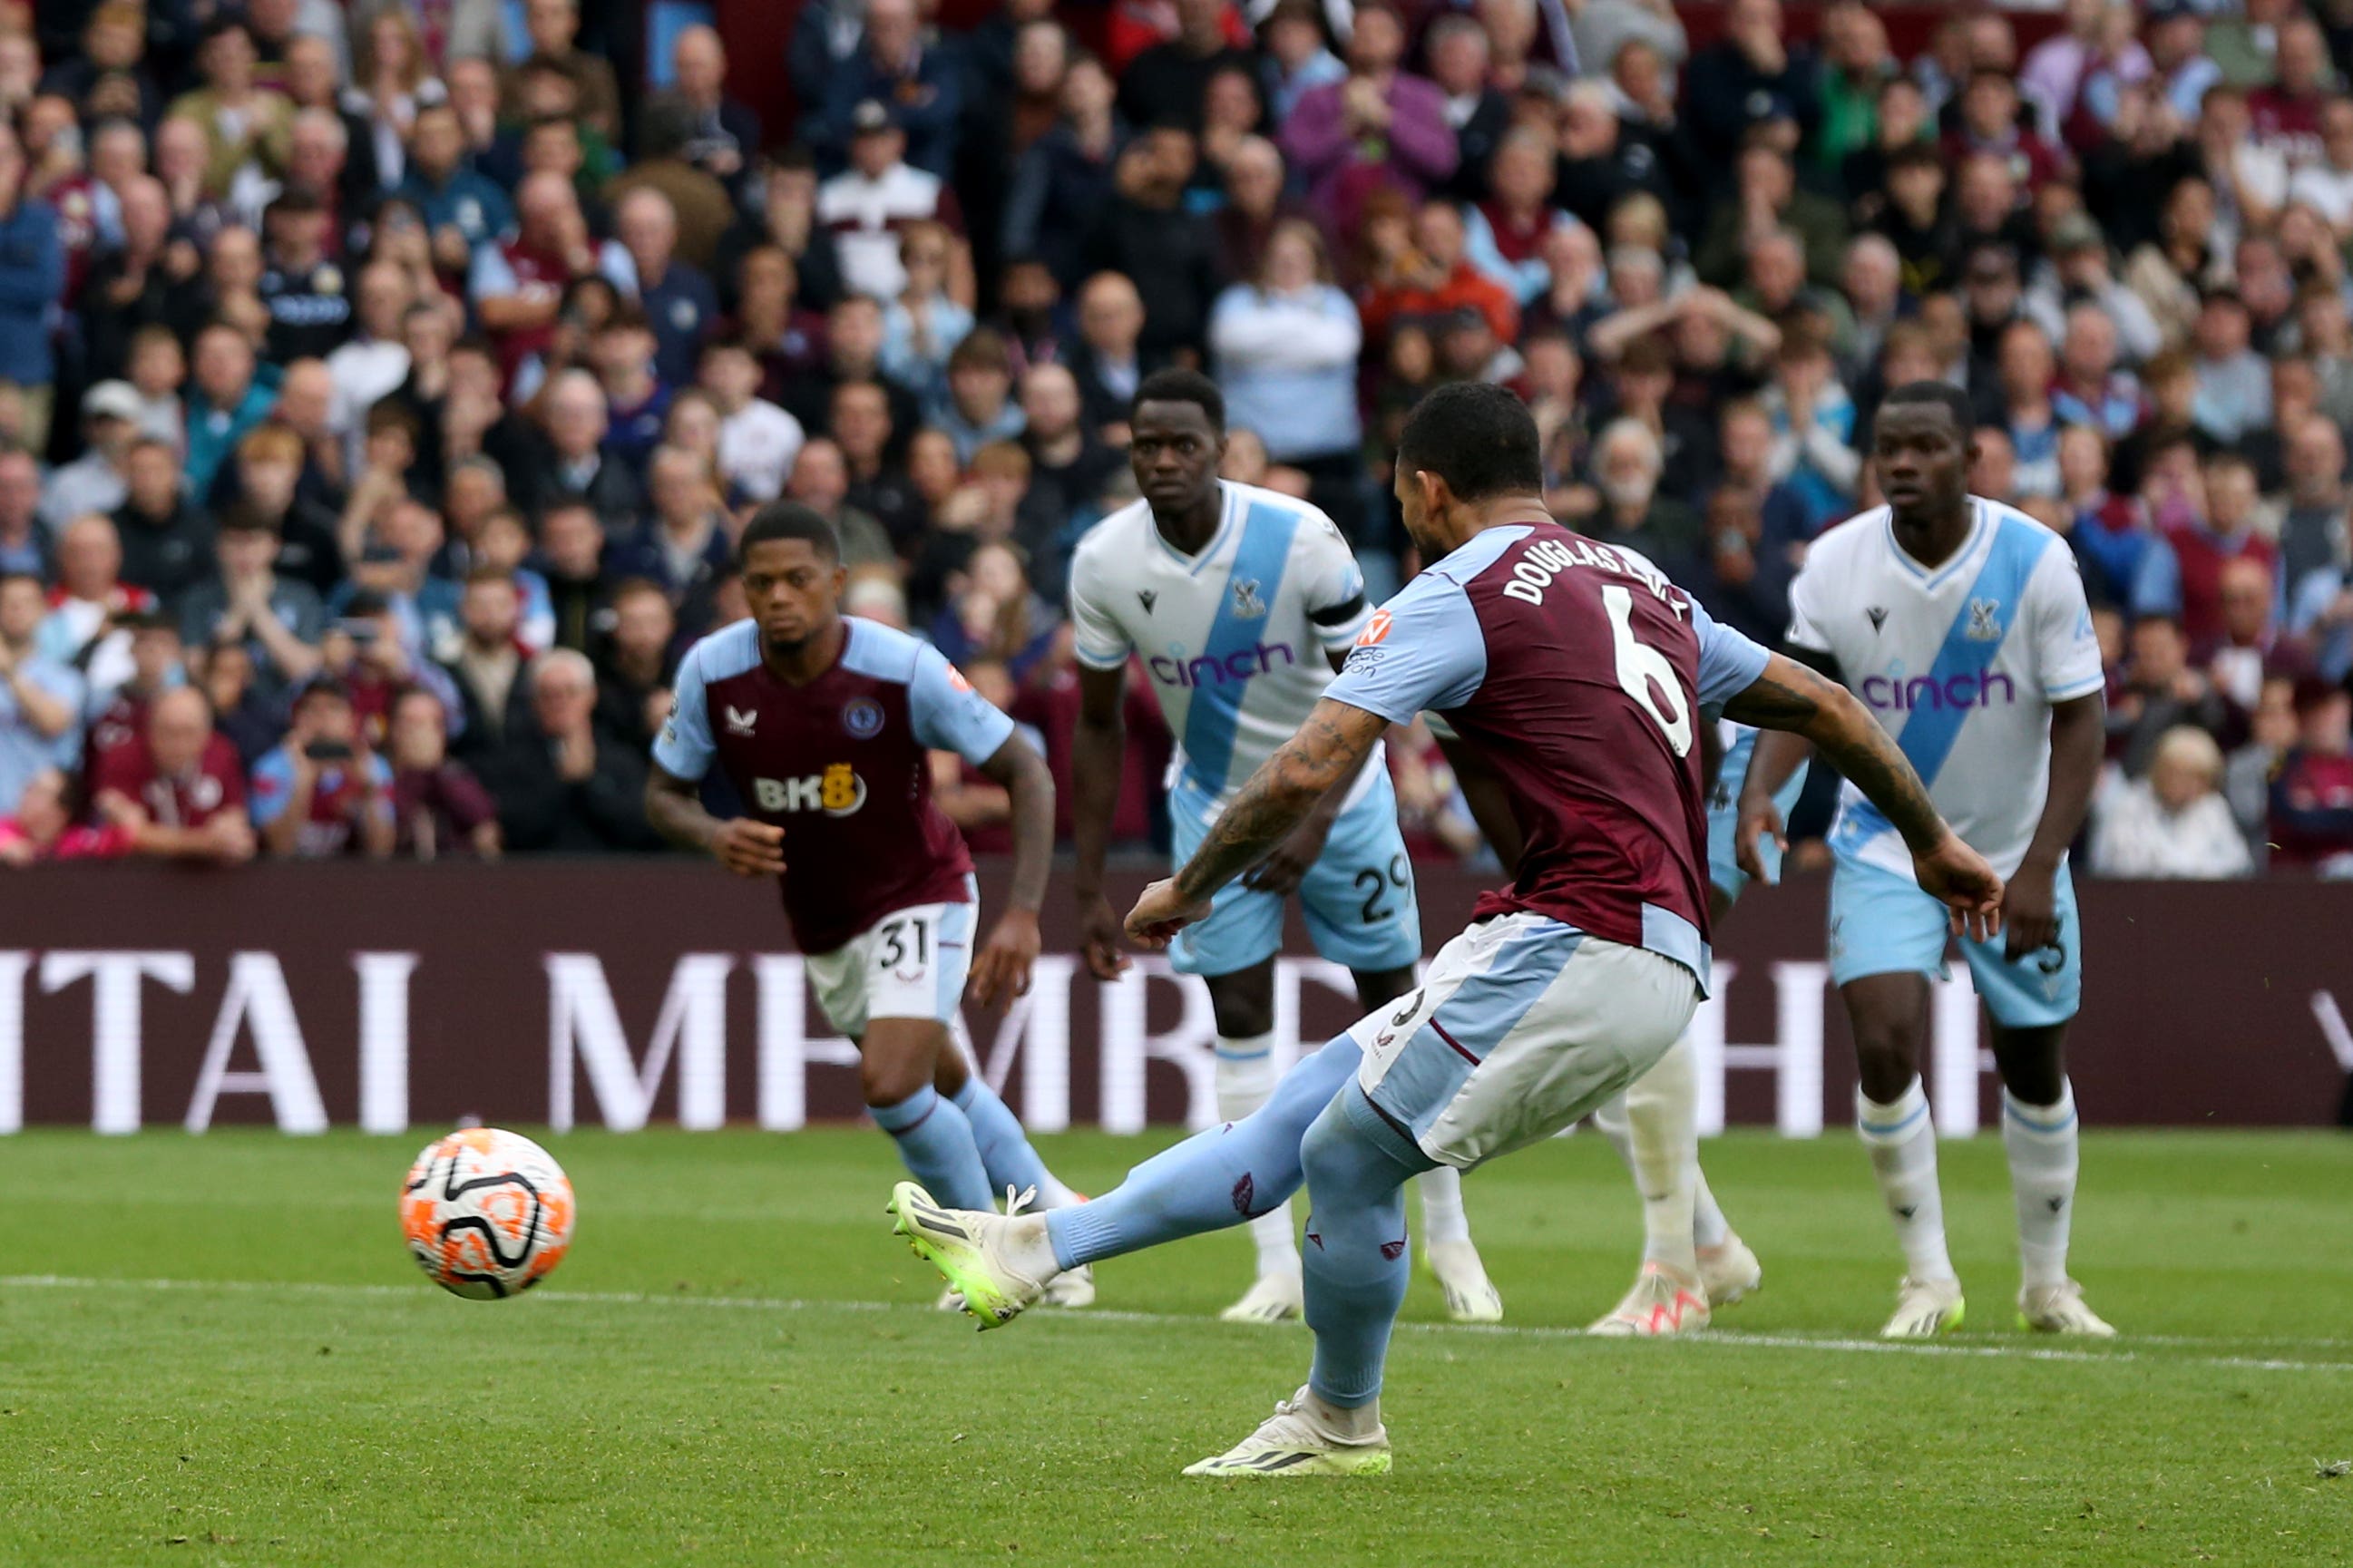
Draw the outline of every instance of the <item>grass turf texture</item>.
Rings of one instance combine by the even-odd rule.
[[[238,1132],[109,1140],[47,1131],[0,1141],[0,1563],[2341,1563],[2353,1534],[2353,1478],[2323,1478],[2314,1462],[2353,1457],[2353,1253],[2345,1246],[2353,1142],[2323,1136],[2094,1134],[2087,1140],[2076,1270],[2126,1337],[2110,1349],[2012,1332],[2012,1212],[1997,1139],[1943,1150],[1947,1213],[1977,1331],[1925,1351],[1871,1346],[1900,1265],[1861,1152],[1843,1136],[1805,1145],[1734,1136],[1705,1150],[1715,1187],[1766,1264],[1767,1288],[1700,1342],[1634,1343],[1573,1337],[1632,1277],[1640,1222],[1625,1175],[1600,1141],[1583,1136],[1510,1158],[1469,1181],[1473,1227],[1510,1312],[1504,1332],[1444,1327],[1435,1289],[1418,1278],[1385,1398],[1398,1468],[1378,1481],[1182,1481],[1178,1468],[1238,1438],[1304,1377],[1307,1334],[1208,1321],[1247,1281],[1249,1244],[1238,1231],[1103,1267],[1101,1315],[1039,1313],[992,1335],[926,1310],[936,1282],[884,1228],[892,1151],[873,1132],[578,1135],[551,1141],[581,1199],[574,1253],[547,1289],[510,1303],[459,1301],[427,1284],[400,1247],[393,1211],[411,1142]],[[1065,1176],[1098,1192],[1158,1142],[1079,1134],[1041,1142]]]

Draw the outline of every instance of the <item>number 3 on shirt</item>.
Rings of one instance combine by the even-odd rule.
[[[1630,623],[1631,591],[1618,585],[1606,585],[1600,594],[1612,627],[1617,677],[1621,687],[1660,727],[1677,758],[1688,756],[1694,738],[1690,710],[1672,664],[1662,652],[1637,640]],[[1662,708],[1659,698],[1664,697],[1665,711]]]

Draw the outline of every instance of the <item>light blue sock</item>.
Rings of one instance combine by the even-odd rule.
[[[1303,1248],[1306,1319],[1317,1343],[1309,1386],[1324,1401],[1342,1408],[1356,1408],[1377,1399],[1392,1327],[1406,1296],[1410,1268],[1403,1184],[1434,1164],[1380,1119],[1352,1083],[1323,1111],[1305,1135],[1303,1154],[1312,1206]]]
[[[951,1100],[969,1122],[993,1194],[1002,1195],[1008,1187],[1017,1192],[1034,1187],[1039,1209],[1052,1209],[1070,1202],[1068,1190],[1047,1168],[1011,1110],[975,1071],[968,1072],[964,1085]]]
[[[1293,1066],[1258,1110],[1239,1121],[1207,1130],[1136,1166],[1116,1190],[1083,1204],[1053,1211],[1046,1219],[1057,1262],[1065,1268],[1238,1224],[1271,1210],[1298,1189],[1303,1180],[1299,1149],[1306,1130],[1356,1071],[1361,1054],[1353,1040],[1344,1034]]]
[[[869,1114],[892,1137],[908,1169],[938,1202],[949,1207],[986,1211],[994,1207],[988,1175],[976,1143],[972,1125],[953,1102],[942,1098],[927,1084],[905,1100],[892,1106],[869,1108]]]

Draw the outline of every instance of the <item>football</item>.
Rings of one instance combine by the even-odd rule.
[[[468,1129],[450,1133],[425,1148],[407,1173],[400,1198],[400,1223],[408,1247],[426,1274],[447,1290],[468,1299],[502,1299],[531,1289],[554,1270],[568,1250],[575,1221],[575,1200],[570,1182],[554,1159],[530,1139],[499,1129]]]

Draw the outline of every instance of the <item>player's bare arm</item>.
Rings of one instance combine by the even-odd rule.
[[[1347,776],[1324,795],[1304,821],[1261,861],[1243,875],[1243,886],[1283,897],[1295,890],[1322,853],[1332,828],[1351,793],[1356,779],[1371,754],[1369,750]],[[1328,650],[1327,657],[1335,674],[1345,664],[1347,650]]]
[[[1192,859],[1173,877],[1151,884],[1127,918],[1126,931],[1139,944],[1161,949],[1178,930],[1206,915],[1215,892],[1263,858],[1303,823],[1321,800],[1351,780],[1388,729],[1388,721],[1370,711],[1326,698],[1319,701],[1300,731],[1268,759],[1219,816]]]
[[[2009,883],[2003,903],[2006,956],[2012,962],[2052,945],[2057,939],[2056,879],[2063,858],[2083,826],[2105,754],[2105,698],[2098,691],[2052,706],[2050,776],[2045,805],[2025,857]]]
[[[1121,785],[1125,743],[1124,710],[1126,685],[1126,668],[1097,669],[1080,668],[1081,709],[1072,736],[1073,833],[1076,858],[1074,888],[1081,929],[1082,950],[1089,970],[1097,979],[1114,979],[1129,963],[1120,948],[1121,927],[1103,891],[1103,874]]]
[[[651,766],[644,802],[648,821],[665,840],[679,847],[707,854],[738,876],[781,875],[786,869],[783,851],[784,828],[743,817],[723,820],[709,813],[699,801],[699,782],[678,777],[656,763]]]
[[[1945,823],[1915,769],[1893,739],[1845,688],[1784,656],[1773,655],[1759,679],[1725,704],[1725,716],[1757,728],[1796,733],[1819,747],[1895,826],[1912,853],[1920,886],[1947,904],[1958,926],[1975,940],[1987,940],[2002,928],[2003,879]],[[1765,739],[1760,738],[1757,757],[1765,755]]]
[[[1054,784],[1045,761],[1018,734],[1007,739],[980,768],[987,777],[1006,789],[1012,802],[1013,866],[1006,909],[974,960],[968,983],[971,994],[983,1005],[1027,993],[1041,942],[1039,921],[1050,868],[1054,839]]]
[[[1768,834],[1778,848],[1786,852],[1788,841],[1775,795],[1812,755],[1813,745],[1804,735],[1787,731],[1766,730],[1758,734],[1738,802],[1735,834],[1736,859],[1743,871],[1755,879],[1768,880],[1758,844]],[[1812,670],[1835,685],[1843,686],[1835,659],[1827,654],[1788,646],[1783,655],[1792,662]]]

